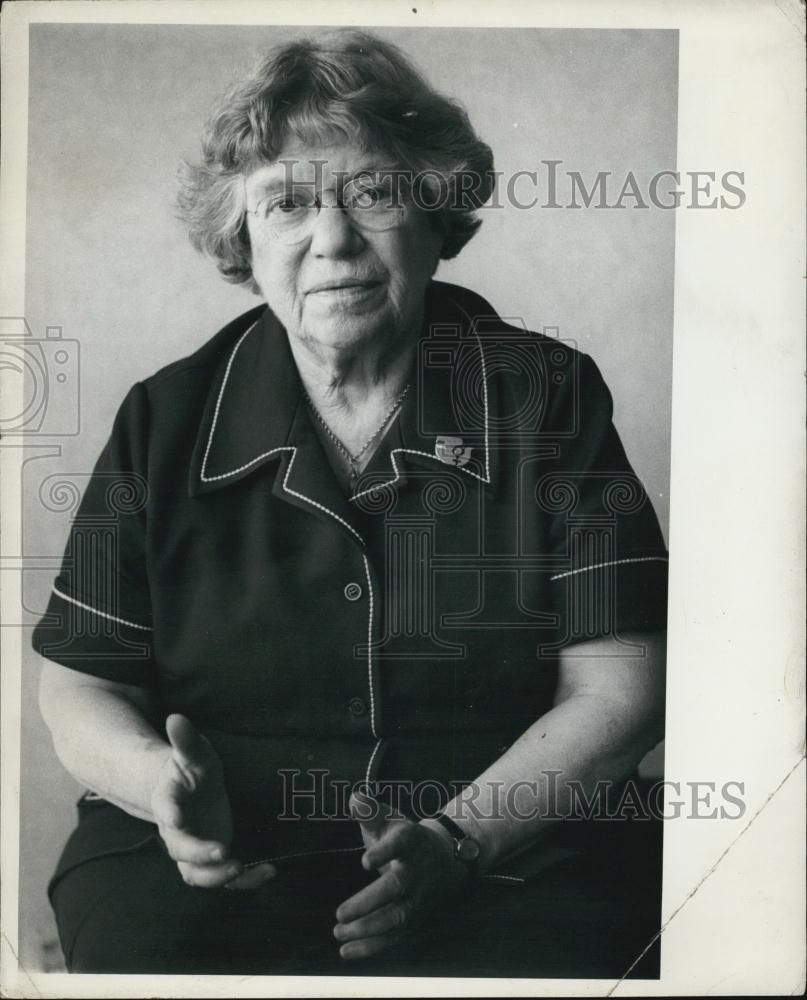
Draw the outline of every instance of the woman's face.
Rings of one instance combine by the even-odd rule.
[[[288,145],[275,163],[263,165],[245,178],[253,276],[271,309],[290,333],[318,353],[331,348],[353,356],[371,344],[382,349],[394,339],[417,335],[425,289],[439,261],[442,238],[433,228],[427,213],[406,202],[401,225],[378,232],[359,227],[347,213],[336,208],[336,180],[363,171],[394,167],[388,159],[368,154],[349,144],[318,147]],[[267,192],[288,190],[290,180],[318,193],[324,203],[309,232],[301,242],[287,245],[270,237],[267,224],[253,211]]]

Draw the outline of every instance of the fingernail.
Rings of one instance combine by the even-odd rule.
[[[224,852],[222,848],[216,847],[210,851],[209,857],[212,862],[219,862],[223,860],[224,856]]]
[[[226,881],[223,888],[233,889],[238,887],[231,884],[243,873],[243,868],[236,868],[226,872]]]

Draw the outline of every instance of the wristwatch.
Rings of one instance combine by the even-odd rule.
[[[435,818],[452,837],[454,857],[459,861],[464,864],[470,876],[474,879],[478,873],[478,862],[481,851],[478,842],[464,832],[454,821],[444,814],[438,814]]]

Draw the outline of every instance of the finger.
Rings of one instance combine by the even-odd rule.
[[[235,879],[227,883],[224,887],[229,890],[248,891],[257,889],[275,877],[276,873],[275,867],[270,864],[263,864],[248,867]]]
[[[367,870],[377,870],[394,860],[413,857],[417,849],[417,842],[416,825],[404,822],[399,824],[390,824],[379,838],[369,844],[361,860],[362,866]]]
[[[185,778],[180,768],[169,762],[169,767],[174,770],[154,791],[151,804],[154,820],[158,826],[161,835],[174,859],[195,863],[205,863],[224,860],[227,853],[227,845],[216,839],[200,838],[187,831],[188,818],[183,807],[188,800],[189,790],[185,783]]]
[[[405,819],[404,815],[390,805],[382,802],[373,795],[363,786],[357,786],[352,792],[349,801],[349,806],[354,819],[372,826],[376,823],[384,820],[389,821]]]
[[[166,718],[166,733],[173,749],[175,759],[180,766],[190,768],[202,766],[206,761],[209,754],[210,746],[206,739],[200,734],[185,716],[174,713]]]
[[[407,889],[404,875],[399,867],[395,866],[382,874],[377,879],[345,901],[337,908],[335,916],[339,923],[346,923],[357,919],[371,912],[401,899],[405,896]]]
[[[371,841],[382,834],[389,822],[391,809],[385,807],[372,796],[362,790],[356,790],[350,795],[349,805],[351,816],[359,822],[363,836],[366,844],[368,836]]]
[[[385,935],[347,942],[340,947],[339,953],[342,958],[348,960],[362,959],[372,957],[398,941],[400,936],[397,932]]]
[[[241,874],[243,870],[243,865],[235,860],[221,864],[209,865],[195,865],[183,863],[178,864],[179,871],[186,884],[192,887],[210,889],[223,887]]]
[[[174,767],[174,762],[170,761],[169,766],[173,768],[175,773],[171,777],[170,783],[161,783],[154,791],[151,803],[155,821],[161,827],[181,829],[185,822],[184,811],[177,793],[186,791],[183,775],[179,769]],[[176,783],[172,780],[176,776]]]
[[[405,927],[411,916],[413,909],[413,901],[404,899],[388,905],[350,922],[337,924],[333,932],[338,941],[344,942],[379,936],[395,931],[402,931]]]
[[[227,846],[220,841],[214,840],[206,840],[198,838],[180,828],[174,827],[165,827],[161,825],[160,832],[168,853],[175,861],[192,865],[205,865],[222,863],[226,861],[228,853]]]

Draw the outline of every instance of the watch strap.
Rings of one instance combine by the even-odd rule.
[[[460,828],[456,822],[446,815],[441,813],[434,818],[447,830],[456,841],[461,841],[468,835]]]
[[[462,863],[472,877],[476,877],[478,873],[479,846],[459,825],[446,815],[441,813],[434,818],[451,836],[454,842],[454,857]],[[463,850],[463,844],[472,845],[474,856],[469,858]]]

